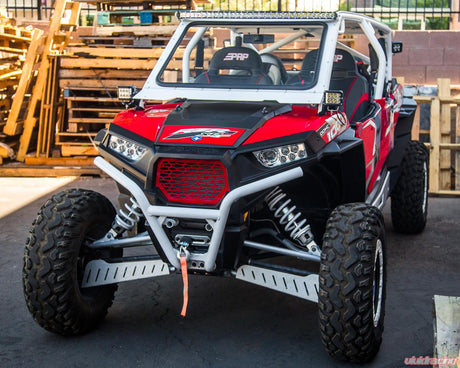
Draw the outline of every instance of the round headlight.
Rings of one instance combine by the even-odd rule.
[[[259,160],[264,164],[267,166],[272,166],[276,164],[278,160],[279,154],[278,155],[278,150],[274,149],[268,149],[266,150],[260,151],[259,156]]]

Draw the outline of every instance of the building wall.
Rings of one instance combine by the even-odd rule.
[[[399,40],[403,42],[403,52],[394,56],[393,61],[394,70],[393,73],[396,76],[404,76],[406,83],[419,84],[436,84],[437,78],[451,78],[451,84],[460,84],[460,31],[396,31],[394,37],[395,40]]]
[[[392,39],[403,42],[403,52],[393,56],[393,75],[397,77],[405,77],[405,84],[428,85],[436,85],[438,78],[451,78],[451,84],[460,85],[460,30],[455,31],[396,31]],[[366,40],[361,37],[356,40],[357,47],[363,51],[367,49]]]

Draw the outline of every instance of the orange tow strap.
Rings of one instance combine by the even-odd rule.
[[[183,256],[181,253],[180,258],[181,270],[183,282],[183,305],[181,313],[181,316],[185,317],[186,315],[187,308],[188,302],[188,277],[187,262],[187,258],[185,254]]]

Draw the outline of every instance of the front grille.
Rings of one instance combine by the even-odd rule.
[[[163,158],[158,161],[156,176],[156,185],[161,191],[168,201],[173,202],[192,204],[215,205],[220,201],[229,190],[228,186],[226,169],[220,160],[200,160]]]

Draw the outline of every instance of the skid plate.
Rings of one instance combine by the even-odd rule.
[[[236,278],[245,281],[278,291],[284,293],[315,302],[318,301],[318,274],[313,274],[306,276],[301,276],[248,265],[243,265],[237,269]]]
[[[166,275],[170,274],[168,265],[161,260],[156,260],[134,261],[115,263],[109,263],[102,260],[93,260],[87,263],[85,270],[81,287],[83,288],[109,284],[133,280]]]

